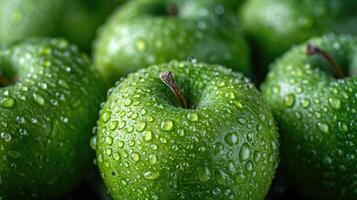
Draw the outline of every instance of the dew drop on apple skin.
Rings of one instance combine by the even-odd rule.
[[[135,153],[132,153],[131,157],[134,162],[138,162],[140,160],[140,156],[137,152],[133,152]]]
[[[338,110],[341,108],[341,100],[336,98],[329,98],[329,102],[333,109]]]
[[[115,130],[116,129],[118,125],[118,121],[114,120],[115,121],[111,121],[109,124],[109,129],[111,130]]]
[[[295,95],[291,93],[285,96],[283,102],[284,100],[284,105],[287,107],[292,107],[294,105],[295,101]]]
[[[146,126],[146,122],[140,122],[137,124],[136,131],[141,132],[145,130]]]
[[[310,105],[310,100],[306,98],[305,98],[301,100],[301,103],[300,103],[303,108],[308,108]]]
[[[102,116],[102,118],[103,122],[108,122],[110,120],[111,116],[111,112],[109,111],[105,112],[104,112]]]
[[[174,125],[173,126],[173,122],[170,120],[168,120],[161,123],[161,129],[165,131],[171,131],[172,130]]]
[[[106,144],[110,145],[110,147],[113,143],[113,138],[111,136],[107,136],[105,139]]]
[[[157,179],[160,175],[160,172],[156,171],[148,171],[143,173],[143,177],[148,180],[153,180]]]
[[[210,169],[206,166],[200,169],[199,170],[198,175],[198,179],[202,182],[208,182],[206,181],[210,180],[211,176],[211,172]]]
[[[120,159],[120,154],[117,152],[113,153],[113,156],[112,156],[115,161],[121,160]]]
[[[195,113],[190,113],[187,115],[187,119],[190,121],[194,122],[198,120],[199,118],[197,114]]]
[[[318,129],[323,132],[326,133],[330,132],[329,131],[329,127],[328,124],[327,124],[324,122],[318,122],[317,125]]]
[[[6,97],[0,100],[0,106],[4,108],[9,108],[9,109],[14,107],[15,103],[15,100],[13,98],[9,97]]]
[[[252,161],[247,161],[245,165],[246,170],[251,171],[252,171],[254,166]]]
[[[224,140],[228,145],[233,146],[237,144],[238,144],[239,140],[238,141],[238,137],[235,132],[230,132],[226,134],[224,138]]]
[[[93,150],[96,150],[97,148],[97,135],[93,135],[95,136],[92,136],[90,141],[90,145]]]
[[[6,142],[10,142],[12,138],[11,134],[5,132],[1,132],[0,134],[0,138],[1,138]]]
[[[248,146],[248,145],[249,144],[243,143],[239,152],[239,157],[240,161],[244,161],[249,159],[250,155],[250,150]]]

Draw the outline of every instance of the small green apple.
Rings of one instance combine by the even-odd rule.
[[[194,57],[202,61],[210,63],[219,63],[249,75],[250,74],[249,53],[248,47],[244,39],[241,35],[240,27],[236,15],[220,1],[216,0],[197,1],[193,0],[140,0],[129,2],[115,13],[101,30],[98,38],[95,43],[94,56],[94,61],[100,72],[110,83],[129,73],[148,66],[151,64],[157,64],[167,62],[171,60],[185,60],[190,57]]]
[[[257,72],[262,73],[261,79],[264,79],[268,64],[289,49],[292,46],[303,42],[314,36],[318,36],[328,32],[349,33],[357,33],[356,22],[357,24],[357,17],[356,13],[357,7],[357,1],[353,0],[264,0],[249,0],[244,3],[241,8],[241,16],[243,28],[254,44],[258,59],[255,59],[255,64],[258,68]]]
[[[190,62],[174,62],[167,64],[155,65],[132,74],[112,88],[105,104],[100,113],[100,119],[98,123],[98,135],[92,138],[92,146],[96,147],[97,160],[101,174],[113,199],[117,200],[158,199],[166,200],[173,199],[263,199],[272,181],[278,162],[278,137],[276,125],[271,112],[259,92],[248,79],[230,69],[215,65],[197,64]]]
[[[295,47],[274,63],[266,81],[262,87],[264,95],[270,104],[281,128],[282,145],[281,145],[283,165],[288,175],[298,190],[313,199],[336,199],[351,200],[357,198],[357,90],[357,37],[329,35],[319,38],[312,39],[308,43]]]
[[[93,68],[88,58],[78,51],[76,47],[61,39],[34,39],[22,42],[0,46],[0,178],[0,200],[27,199],[52,199],[69,191],[80,181],[87,168],[90,166],[93,155],[88,144],[92,127],[95,123],[100,101],[105,93],[101,80]]]
[[[102,0],[98,1],[94,0],[62,0],[58,1],[54,0],[0,0],[0,43],[17,41],[30,37],[53,36],[59,36],[64,37],[80,46],[80,48],[89,51],[91,46],[91,42],[95,36],[96,30],[98,27],[118,4],[115,0]]]

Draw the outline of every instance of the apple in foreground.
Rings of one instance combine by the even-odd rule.
[[[168,64],[155,65],[131,74],[110,90],[108,98],[101,111],[98,123],[98,135],[92,138],[92,146],[96,147],[97,161],[102,176],[112,198],[116,200],[157,199],[256,199],[263,199],[273,179],[275,170],[278,164],[278,150],[279,146],[277,128],[271,112],[259,92],[249,80],[229,69],[220,66],[173,61]]]
[[[281,129],[282,144],[281,148],[283,165],[290,179],[297,189],[305,195],[314,199],[338,199],[351,200],[357,198],[357,97],[357,38],[349,36],[328,35],[320,38],[315,38],[301,45],[294,48],[274,63],[266,81],[262,87],[264,95],[271,106]]]
[[[33,39],[27,41],[0,46],[0,178],[0,200],[27,199],[53,199],[71,190],[79,182],[91,163],[93,155],[88,143],[91,136],[90,132],[95,123],[100,102],[105,92],[100,79],[94,69],[89,67],[91,64],[88,58],[78,51],[76,47],[61,39]]]
[[[138,69],[147,67],[152,64],[159,64],[175,60],[186,60],[192,56],[203,62],[217,64],[221,64],[242,72],[246,75],[250,75],[249,49],[244,39],[241,35],[240,26],[238,22],[237,15],[220,1],[216,0],[197,1],[193,0],[140,0],[129,2],[117,10],[101,30],[94,47],[94,61],[96,66],[105,79],[110,83],[114,82],[129,73],[137,71]]]

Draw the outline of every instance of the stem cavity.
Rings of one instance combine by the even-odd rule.
[[[173,4],[169,5],[167,8],[167,11],[169,16],[174,17],[178,15],[178,9],[176,5],[171,5]]]
[[[181,91],[178,87],[176,83],[173,78],[171,71],[168,71],[160,73],[160,79],[167,85],[180,101],[182,107],[186,109],[188,109],[188,106],[186,98],[183,95]]]
[[[3,87],[8,86],[12,84],[12,82],[5,77],[1,75],[0,76],[0,87]]]
[[[341,68],[335,61],[332,57],[332,56],[322,49],[319,48],[310,44],[307,44],[306,53],[309,57],[310,56],[316,55],[321,57],[328,63],[333,74],[336,79],[341,79],[345,77]]]

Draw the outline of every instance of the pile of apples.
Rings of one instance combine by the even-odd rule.
[[[100,199],[127,200],[169,200],[182,199],[263,200],[292,199],[357,200],[357,35],[357,1],[353,0],[139,0],[61,0],[1,0],[0,5],[0,200],[55,199],[94,199],[93,193]],[[74,196],[73,190],[87,195],[79,197]]]

